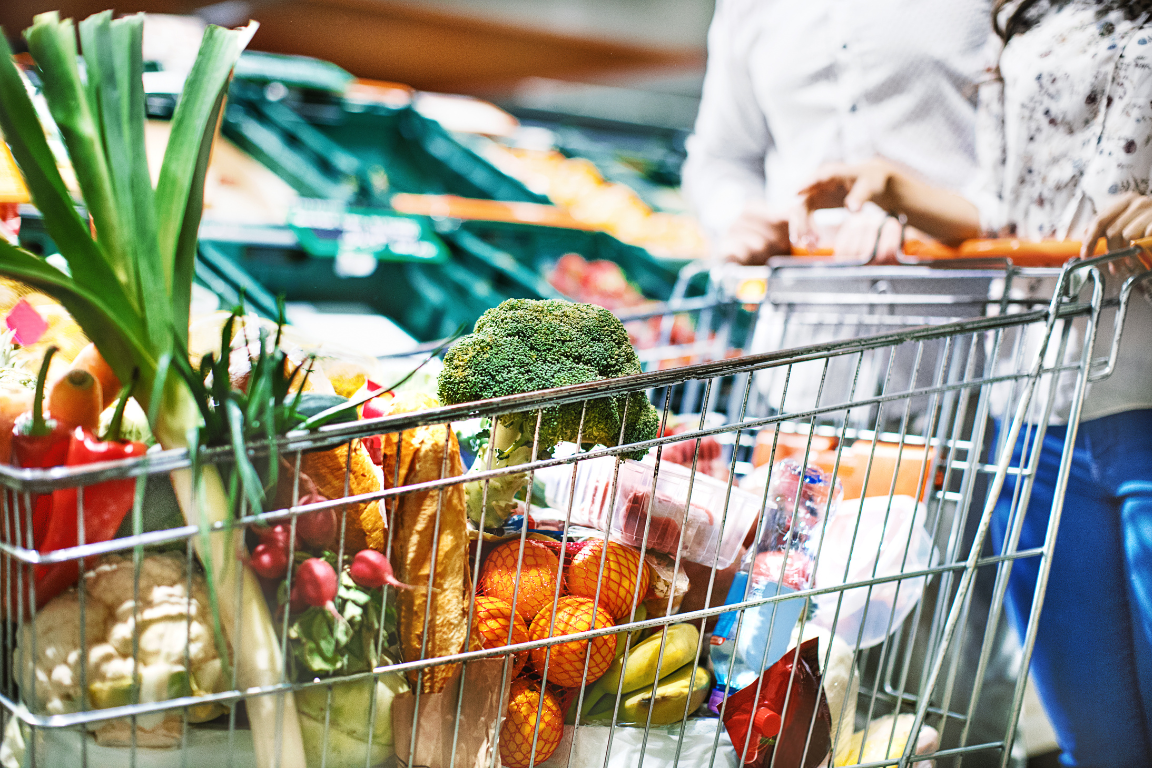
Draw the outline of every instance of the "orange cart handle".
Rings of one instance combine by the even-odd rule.
[[[904,254],[919,262],[944,261],[948,260],[1002,258],[1011,259],[1015,265],[1026,267],[1060,267],[1069,260],[1079,256],[1082,242],[1074,240],[1056,240],[1030,241],[1013,238],[975,239],[965,241],[957,247],[950,247],[934,241],[907,240],[904,244]],[[814,249],[794,248],[791,255],[807,257],[832,257],[832,249]],[[1094,254],[1099,255],[1107,252],[1106,240],[1100,239]]]

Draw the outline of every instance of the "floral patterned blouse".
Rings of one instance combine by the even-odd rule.
[[[1114,2],[1095,0],[1041,0],[1026,12],[1023,27],[1004,45],[994,36],[989,52],[999,61],[980,88],[977,122],[977,152],[981,168],[979,186],[972,192],[980,209],[983,228],[990,234],[1013,235],[1029,239],[1078,239],[1110,196],[1129,191],[1148,194],[1152,167],[1152,13],[1127,14]],[[1017,7],[1010,4],[1001,19],[1006,19]]]
[[[979,185],[970,192],[981,213],[982,226],[990,235],[1013,235],[1028,239],[1080,239],[1097,212],[1107,205],[1109,197],[1131,190],[1148,195],[1152,162],[1152,13],[1129,14],[1109,0],[1039,0],[1028,12],[1023,27],[1004,46],[996,36],[989,50],[999,64],[980,87],[977,120],[977,153],[980,166]],[[1152,407],[1152,304],[1146,301],[1130,302],[1116,368],[1111,376],[1088,385],[1081,418],[1085,420]],[[1070,417],[1076,376],[1069,373],[1058,377],[1050,421],[1061,424]],[[1082,318],[1072,321],[1064,362],[1075,362],[1080,356],[1086,328]],[[1095,355],[1104,354],[1112,337],[1112,312],[1102,312]],[[1039,418],[1050,384],[1045,378],[1032,404],[1031,419]],[[1027,343],[1029,360],[1043,339],[1040,329],[1031,327]],[[1120,280],[1109,280],[1107,291],[1113,296]],[[1054,364],[1058,345],[1052,346],[1047,364]],[[1009,5],[1001,19],[1007,19],[1017,6]],[[1001,415],[1007,403],[993,404]]]

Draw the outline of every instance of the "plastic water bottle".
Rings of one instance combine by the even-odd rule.
[[[839,481],[833,486],[829,475],[813,465],[803,470],[795,460],[786,459],[776,463],[771,475],[767,499],[755,546],[748,550],[733,581],[726,599],[726,605],[750,600],[788,595],[812,586],[813,559],[817,550],[825,513],[833,514],[843,494]],[[754,683],[764,671],[788,651],[792,633],[807,603],[806,597],[781,600],[745,609],[742,622],[737,611],[720,615],[711,640],[710,652],[717,684],[712,703],[715,709],[725,695]]]

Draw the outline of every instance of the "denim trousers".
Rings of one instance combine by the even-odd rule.
[[[1152,481],[1152,410],[1137,410],[1083,422],[1079,428],[1031,664],[1031,674],[1056,732],[1063,765],[1090,768],[1121,766],[1152,766]],[[1047,429],[1018,546],[1021,550],[1044,545],[1067,426]],[[1015,561],[1009,581],[1006,606],[1022,639],[1027,627],[1040,567],[1039,556]],[[1000,553],[1007,535],[1015,477],[1008,476],[992,520],[993,543]],[[1017,441],[1013,464],[1019,466],[1022,439]]]

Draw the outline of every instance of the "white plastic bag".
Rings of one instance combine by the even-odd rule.
[[[739,768],[737,755],[725,728],[716,718],[689,719],[685,724],[682,746],[680,736],[680,725],[664,727],[653,726],[648,732],[646,745],[644,739],[645,729],[618,725],[611,740],[611,751],[606,768],[635,768],[641,764],[655,768],[676,764],[684,766],[711,766],[715,768]],[[604,768],[611,728],[607,726],[565,726],[563,739],[556,751],[548,760],[538,764],[540,768]],[[715,761],[711,756],[715,744]],[[720,732],[716,743],[717,727]]]
[[[828,522],[816,571],[816,586],[822,588],[844,585],[921,570],[937,561],[932,540],[922,525],[927,511],[911,497],[898,495],[891,497],[875,497],[843,502],[837,514]],[[896,631],[922,597],[927,578],[923,576],[878,584],[853,588],[819,595],[813,599],[818,609],[811,622],[832,632],[851,647],[867,648],[881,643],[889,633]]]

